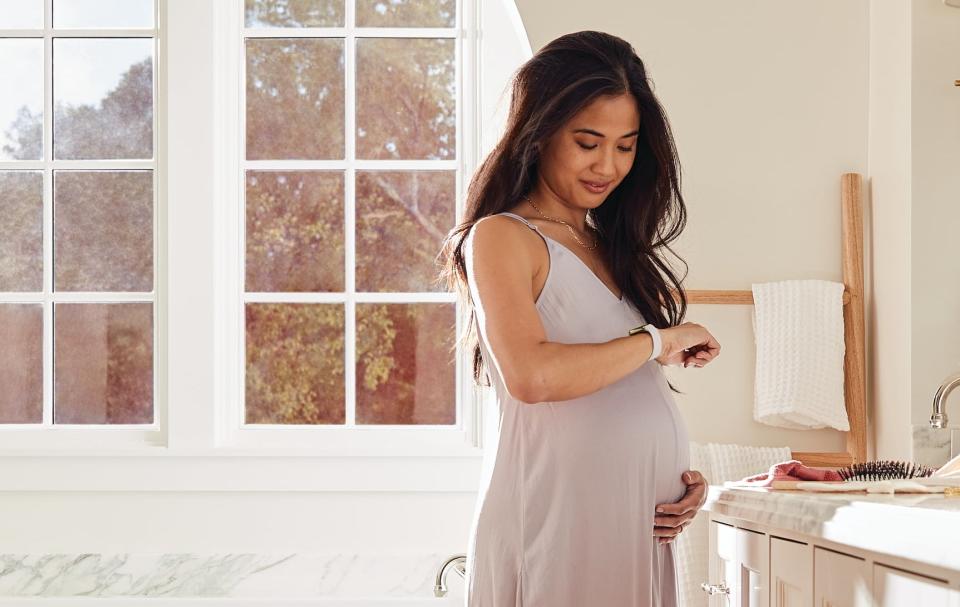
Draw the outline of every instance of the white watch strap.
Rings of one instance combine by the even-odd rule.
[[[652,360],[656,358],[661,354],[662,348],[662,342],[659,330],[654,325],[647,323],[645,328],[652,338],[653,342],[653,349],[648,360]]]

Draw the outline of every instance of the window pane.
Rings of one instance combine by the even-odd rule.
[[[153,303],[65,304],[57,303],[54,310],[54,422],[74,424],[150,424],[153,418]]]
[[[0,291],[43,291],[43,174],[38,171],[0,171]]]
[[[56,171],[54,182],[54,251],[55,291],[125,291],[148,292],[153,291],[153,198],[152,171]]]
[[[257,304],[246,304],[246,424],[345,424],[344,341],[344,308],[342,304]]]
[[[54,0],[53,9],[53,23],[55,28],[152,28],[154,24],[153,0]]]
[[[455,27],[455,0],[357,0],[356,7],[356,22],[358,26],[371,27]]]
[[[245,23],[247,27],[342,27],[344,23],[344,11],[343,0],[245,0]]]
[[[450,159],[455,157],[456,102],[454,41],[447,39],[371,39],[357,40],[357,122],[356,145],[358,159]]]
[[[358,171],[356,186],[356,287],[358,291],[420,292],[446,290],[442,284],[435,284],[439,269],[436,259],[445,235],[455,224],[455,171]]]
[[[66,39],[54,39],[54,152],[57,159],[151,159],[153,155],[153,38],[94,39],[90,38]]]
[[[248,39],[246,43],[246,147],[248,159],[343,159],[344,153],[344,39]]]
[[[42,358],[43,342],[43,304],[1,304],[0,309],[0,423],[41,423],[43,404],[43,362]]]
[[[358,424],[455,424],[455,355],[453,350],[455,327],[455,305],[451,303],[392,304],[360,304],[356,306],[357,330],[357,387],[356,420]]]
[[[249,171],[247,175],[246,202],[246,292],[307,292],[344,290],[344,247],[343,224],[344,180],[342,172],[301,172]]]
[[[43,97],[43,39],[0,39],[0,82],[17,84],[13,86],[0,87],[0,160],[38,160],[42,159]]]
[[[24,28],[39,29],[44,28],[43,17],[43,0],[0,0],[0,29],[20,29]]]

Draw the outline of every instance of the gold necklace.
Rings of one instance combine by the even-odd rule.
[[[595,239],[593,246],[588,246],[581,241],[573,227],[568,223],[562,220],[546,216],[542,212],[532,201],[527,195],[522,196],[527,200],[540,215],[546,219],[552,221],[565,225],[571,233],[575,240],[583,247],[589,250],[596,249],[599,245],[599,239]]]

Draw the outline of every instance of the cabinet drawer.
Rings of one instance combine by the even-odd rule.
[[[768,535],[740,528],[736,528],[736,535],[739,593],[738,591],[739,605],[745,607],[767,607],[769,598],[768,583],[769,545]]]
[[[814,546],[814,604],[818,607],[871,607],[872,572],[864,559]]]
[[[714,589],[709,598],[709,607],[727,607],[739,604],[737,597],[736,529],[732,526],[711,520],[710,525],[709,541],[711,553],[709,564],[709,580],[708,585]]]
[[[709,582],[702,586],[709,594],[709,607],[767,607],[769,598],[768,579],[769,546],[768,535],[717,522],[710,521],[710,557]]]
[[[902,605],[922,605],[926,607],[960,607],[960,592],[950,587],[942,581],[892,568],[878,564],[874,564],[873,572],[875,601],[876,607],[898,607]]]
[[[772,607],[811,607],[813,603],[813,551],[811,545],[783,539],[776,537],[770,537],[770,577],[771,603]]]

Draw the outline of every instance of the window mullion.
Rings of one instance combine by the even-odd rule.
[[[244,178],[240,160],[246,145],[241,108],[244,101],[245,66],[242,30],[244,0],[228,2],[217,2],[214,7],[214,92],[214,156],[213,211],[215,216],[213,235],[215,273],[213,281],[214,317],[215,324],[213,417],[214,421],[213,442],[216,448],[230,443],[240,426],[240,371],[244,362],[244,309],[241,277],[244,260],[242,191]]]
[[[53,0],[44,0],[44,92],[42,145],[43,179],[43,351],[43,405],[42,428],[45,429],[53,424],[53,391],[54,387],[53,368],[53,303],[52,299],[53,285],[53,205],[52,170],[53,146],[52,125],[53,121],[52,20],[52,8]]]
[[[196,4],[175,0],[163,0],[160,73],[163,86],[157,106],[164,123],[161,139],[162,185],[158,192],[163,195],[161,271],[163,291],[162,310],[163,354],[164,384],[164,410],[158,418],[165,433],[165,445],[173,451],[212,449],[215,445],[216,417],[215,407],[217,340],[215,296],[219,288],[215,236],[219,221],[215,208],[218,203],[217,173],[220,160],[217,137],[222,131],[216,127],[215,82],[208,75],[218,78],[217,52],[207,42],[218,26],[216,5]]]
[[[344,51],[345,151],[346,167],[344,175],[345,196],[344,205],[345,220],[344,227],[346,294],[344,328],[344,371],[346,408],[345,417],[345,424],[348,428],[356,425],[356,307],[355,290],[356,248],[355,236],[356,214],[356,170],[355,166],[356,130],[355,126],[356,106],[356,37],[354,33],[355,21],[355,2],[346,2],[345,9],[346,35],[344,39]]]

